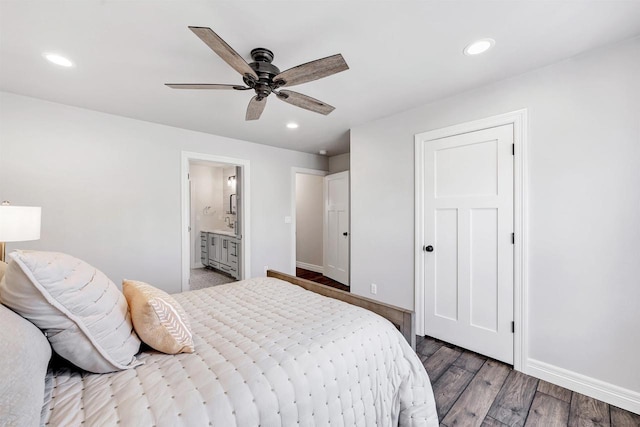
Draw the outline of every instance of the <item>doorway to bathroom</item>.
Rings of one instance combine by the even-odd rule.
[[[247,277],[250,266],[248,260],[249,234],[246,222],[247,215],[249,161],[205,154],[182,152],[182,159],[182,290],[193,290],[233,282]]]

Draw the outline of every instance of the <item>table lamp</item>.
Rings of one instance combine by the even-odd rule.
[[[41,207],[11,206],[9,202],[3,201],[0,207],[0,260],[5,262],[5,242],[15,242],[36,240],[40,239],[41,217]]]

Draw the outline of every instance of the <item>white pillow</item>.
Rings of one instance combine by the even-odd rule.
[[[51,354],[51,348],[48,341],[37,327],[8,308],[0,304],[0,348],[2,352],[0,359],[0,426],[39,426],[45,391],[45,378]]]
[[[55,352],[77,366],[90,372],[103,373],[135,367],[141,363],[134,358],[140,347],[140,341],[134,332],[126,300],[117,287],[100,271],[80,260],[63,253],[28,251],[17,251],[10,254],[11,259],[3,281],[0,285],[0,300],[44,331]]]

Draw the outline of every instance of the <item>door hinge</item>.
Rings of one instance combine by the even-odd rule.
[[[515,233],[512,233],[511,236],[511,240],[512,244],[515,244]]]
[[[513,320],[511,323],[511,332],[514,333],[515,333],[515,323]]]
[[[515,144],[512,144],[512,155],[515,155]]]

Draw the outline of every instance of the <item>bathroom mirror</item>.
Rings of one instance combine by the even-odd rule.
[[[237,195],[235,194],[231,194],[229,197],[229,209],[227,213],[230,214],[236,214],[237,210]]]

